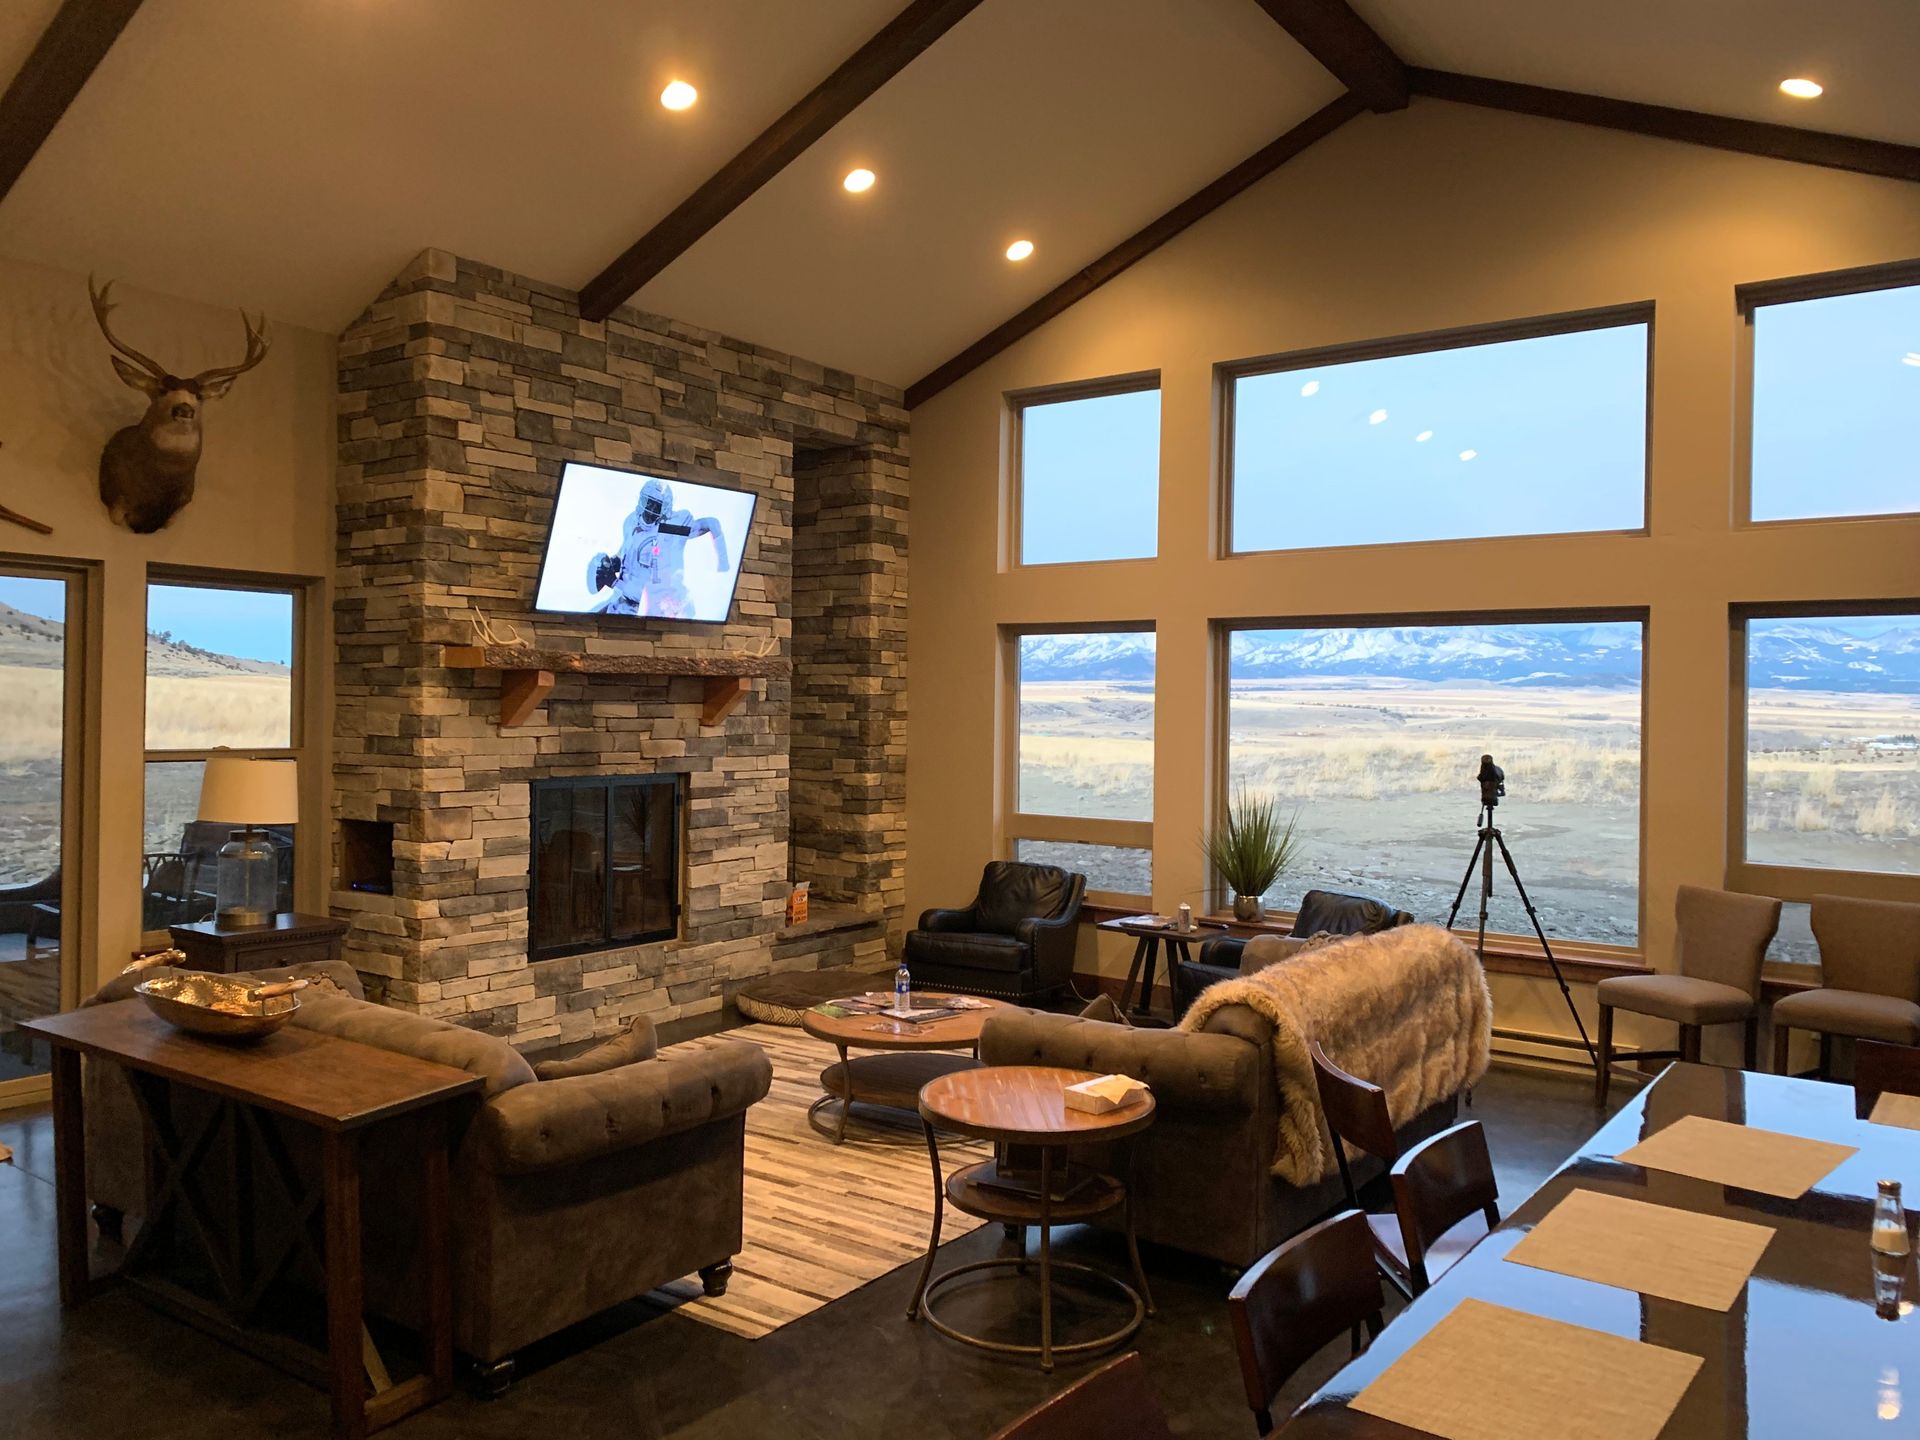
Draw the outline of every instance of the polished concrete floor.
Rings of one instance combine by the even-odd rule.
[[[757,1343],[741,1340],[635,1301],[523,1355],[523,1377],[502,1400],[482,1403],[465,1392],[393,1429],[395,1436],[567,1440],[781,1436],[785,1440],[910,1434],[936,1440],[979,1440],[1095,1363],[1064,1364],[1049,1378],[1031,1364],[965,1349],[902,1317],[916,1275],[909,1265]],[[0,1142],[15,1147],[14,1163],[0,1166],[0,1434],[15,1440],[128,1440],[324,1436],[328,1410],[321,1394],[152,1310],[127,1293],[110,1291],[72,1314],[62,1314],[55,1299],[51,1123],[45,1113],[0,1113]],[[1177,1436],[1252,1437],[1223,1300],[1231,1278],[1218,1267],[1149,1248],[1145,1260],[1159,1310],[1135,1341]],[[1471,1115],[1487,1125],[1505,1209],[1517,1204],[1598,1126],[1589,1081],[1519,1069],[1496,1069],[1476,1092]],[[1016,1289],[999,1285],[954,1293],[948,1318],[1021,1321]],[[1107,1235],[1063,1231],[1055,1253],[1119,1269],[1125,1257]],[[1343,1342],[1317,1357],[1283,1397],[1283,1414],[1337,1369],[1346,1356]],[[942,1267],[994,1253],[1001,1234],[988,1227],[942,1249]],[[1076,1310],[1069,1297],[1063,1318],[1068,1327],[1106,1320],[1111,1310]]]

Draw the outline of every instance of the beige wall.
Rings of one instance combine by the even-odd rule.
[[[117,381],[90,311],[85,276],[0,259],[0,502],[54,526],[50,537],[0,523],[0,555],[87,563],[92,637],[85,658],[89,750],[81,835],[68,837],[67,863],[81,867],[82,884],[79,984],[82,993],[123,964],[140,939],[139,873],[143,808],[144,585],[149,564],[325,579],[333,562],[334,340],[317,332],[277,324],[269,358],[205,411],[205,447],[194,500],[163,532],[141,537],[112,524],[98,498],[96,466],[106,437],[141,414],[145,398]],[[244,340],[237,312],[163,297],[118,286],[115,326],[124,339],[170,367],[187,373],[240,358]],[[301,847],[300,902],[309,909],[322,901],[329,821],[327,803],[331,626],[324,584],[306,609],[305,650],[319,662],[308,666],[303,809],[308,822]]]
[[[997,625],[1151,620],[1159,625],[1154,898],[1162,910],[1199,893],[1205,881],[1195,843],[1209,791],[1209,619],[1609,606],[1648,608],[1643,827],[1645,949],[1656,966],[1670,963],[1674,888],[1725,878],[1729,601],[1848,599],[1920,593],[1920,519],[1743,529],[1732,526],[1737,283],[1920,255],[1920,187],[1420,100],[1405,112],[1359,119],[913,414],[915,545],[910,633],[909,909],[963,899],[996,844]],[[1641,301],[1655,302],[1650,535],[1488,541],[1213,559],[1217,444],[1212,366],[1237,358]],[[1148,561],[1003,572],[997,558],[1004,392],[1156,368],[1162,381],[1160,558]],[[1535,981],[1498,984],[1499,1025],[1571,1033],[1556,995]],[[1099,951],[1100,970],[1121,970],[1127,951],[1119,945]]]

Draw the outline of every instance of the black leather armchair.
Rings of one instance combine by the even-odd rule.
[[[1013,861],[993,861],[985,865],[977,898],[965,909],[929,909],[922,914],[918,927],[906,936],[903,955],[916,987],[1025,1000],[1057,991],[1069,985],[1077,936],[1076,927],[1085,890],[1085,876],[1053,866]]]
[[[1316,890],[1305,894],[1288,936],[1301,939],[1323,934],[1345,935],[1373,933],[1413,922],[1415,917],[1384,902],[1368,897]],[[1206,986],[1241,975],[1247,937],[1218,935],[1205,941],[1195,962],[1177,967],[1173,978],[1177,1011],[1182,1014]]]

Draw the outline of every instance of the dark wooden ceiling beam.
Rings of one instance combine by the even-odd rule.
[[[1772,158],[1909,181],[1920,181],[1920,148],[1886,142],[1429,69],[1413,68],[1409,72],[1413,94],[1488,108],[1582,124]]]
[[[603,320],[978,6],[981,0],[914,0],[904,10],[582,289],[581,312],[590,321]]]
[[[142,0],[65,0],[0,98],[0,201],[4,199],[140,5]]]
[[[1346,94],[1327,105],[1123,241],[1026,308],[908,387],[905,399],[911,410],[1043,325],[1357,115],[1369,108],[1358,96]]]
[[[1408,69],[1387,43],[1343,0],[1257,0],[1261,7],[1325,68],[1372,109],[1383,112],[1405,108],[1410,96]]]

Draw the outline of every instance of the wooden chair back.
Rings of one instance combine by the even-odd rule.
[[[998,1431],[992,1440],[1108,1440],[1117,1436],[1137,1437],[1141,1440],[1172,1440],[1168,1423],[1147,1381],[1144,1363],[1136,1350],[1109,1362]]]
[[[1447,1231],[1479,1211],[1490,1229],[1499,1222],[1497,1183],[1482,1126],[1471,1120],[1437,1134],[1409,1151],[1393,1166],[1390,1174],[1408,1269],[1416,1295],[1430,1285],[1426,1254]]]
[[[1259,1434],[1268,1435],[1274,1427],[1270,1407],[1279,1392],[1305,1362],[1344,1331],[1352,1335],[1354,1353],[1359,1353],[1362,1326],[1369,1337],[1377,1337],[1382,1327],[1383,1291],[1375,1264],[1372,1234],[1361,1211],[1347,1210],[1302,1232],[1256,1262],[1230,1291],[1228,1305],[1247,1397]]]
[[[1399,1144],[1392,1125],[1384,1089],[1348,1072],[1331,1060],[1316,1042],[1310,1041],[1310,1051],[1320,1102],[1333,1138],[1336,1161],[1348,1204],[1358,1207],[1359,1201],[1343,1141],[1390,1164],[1399,1156]]]
[[[1856,1113],[1861,1118],[1869,1117],[1883,1093],[1890,1091],[1902,1095],[1920,1096],[1920,1047],[1864,1040],[1855,1042],[1855,1077]]]

